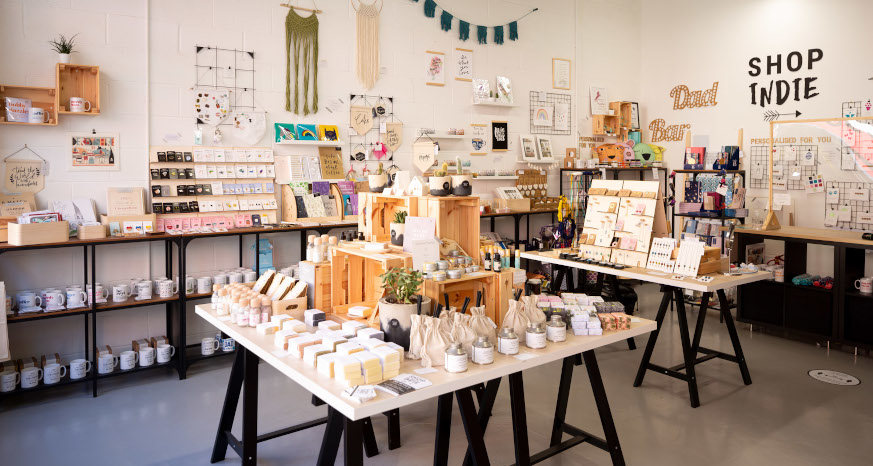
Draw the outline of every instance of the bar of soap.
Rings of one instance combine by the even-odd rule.
[[[269,287],[276,273],[274,269],[270,269],[262,275],[256,282],[252,289],[257,293],[261,294]]]
[[[388,342],[385,346],[390,348],[393,349],[398,352],[399,356],[399,360],[402,362],[405,358],[405,353],[403,347],[393,342]]]
[[[279,330],[278,324],[271,322],[265,322],[257,325],[256,328],[257,333],[261,335],[270,335],[274,333]]]
[[[331,331],[340,329],[341,327],[342,326],[338,323],[333,321],[327,320],[323,320],[325,321],[318,322],[318,326],[319,330],[331,330]]]
[[[296,357],[301,358],[303,357],[303,353],[306,347],[318,344],[320,345],[321,337],[313,334],[309,334],[307,335],[289,340],[288,345],[288,351]]]
[[[343,382],[348,386],[359,385],[363,380],[361,369],[361,362],[356,358],[349,356],[338,356],[334,361],[334,377],[339,381]]]
[[[278,324],[281,329],[283,326],[284,321],[291,320],[292,320],[292,317],[286,314],[278,314],[280,315],[275,315],[271,316],[271,322],[276,323]]]
[[[589,330],[592,329],[600,329],[601,327],[601,321],[598,319],[592,319],[587,322],[586,326]]]
[[[288,341],[293,338],[297,338],[299,333],[289,329],[277,331],[274,335],[274,346],[281,349],[286,350],[288,349]]]
[[[300,297],[304,292],[308,283],[300,279],[283,297],[279,299],[292,299]]]
[[[399,365],[401,359],[397,351],[385,345],[385,346],[378,347],[370,351],[370,352],[378,357],[383,367],[395,365]]]
[[[336,351],[339,344],[345,343],[348,341],[344,337],[334,334],[330,334],[332,335],[327,335],[322,338],[322,345],[329,346],[332,352]]]
[[[351,332],[353,335],[356,334],[358,329],[365,328],[367,324],[357,321],[347,321],[342,323],[342,330],[346,332]]]
[[[589,335],[589,329],[582,327],[578,327],[578,328],[574,326],[573,329],[573,334],[577,336],[584,336]]]
[[[325,320],[326,316],[324,312],[320,310],[316,309],[308,309],[304,311],[304,321],[307,325],[312,326],[316,326],[320,322]]]
[[[290,320],[283,321],[282,330],[289,329],[299,333],[305,332],[307,328],[305,323],[295,319]]]
[[[282,282],[288,277],[280,273],[275,273],[266,292],[262,290],[258,292],[268,296],[272,296],[276,291],[279,287]]]
[[[381,381],[382,377],[382,367],[379,357],[368,351],[362,351],[351,355],[361,362],[361,368],[364,380],[365,383],[369,384]]]
[[[602,335],[603,330],[599,328],[589,328],[588,331],[588,335]]]
[[[385,345],[384,341],[374,338],[369,338],[357,337],[356,342],[362,346],[365,350],[370,351],[374,349]]]
[[[316,358],[321,355],[326,354],[332,352],[328,346],[321,344],[317,344],[305,347],[303,353],[303,359],[304,363],[314,366],[316,365]]]
[[[336,353],[330,352],[331,353],[320,354],[316,359],[316,368],[318,373],[328,377],[333,378],[334,376],[334,362],[340,356]]]
[[[384,334],[381,330],[373,329],[375,328],[366,327],[358,330],[357,335],[358,337],[375,338],[379,339],[384,341]]]
[[[347,312],[349,316],[361,318],[365,318],[369,317],[372,313],[372,308],[365,306],[353,306],[348,309]]]
[[[348,342],[344,343],[336,344],[336,352],[341,355],[346,356],[352,355],[357,352],[361,352],[365,349],[362,346],[354,342]]]

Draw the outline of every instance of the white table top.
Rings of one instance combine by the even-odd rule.
[[[413,371],[421,368],[420,360],[403,359],[399,373],[415,374],[431,381],[434,385],[395,397],[376,389],[377,397],[364,403],[359,403],[341,396],[344,386],[335,379],[319,374],[314,366],[310,366],[292,355],[282,357],[275,355],[274,335],[259,335],[254,328],[242,328],[230,323],[228,319],[219,318],[212,310],[210,305],[197,305],[194,310],[197,314],[235,340],[250,351],[350,419],[357,420],[402,407],[527,369],[654,331],[657,326],[655,321],[634,318],[630,330],[616,331],[605,331],[602,336],[575,336],[568,332],[567,340],[559,343],[548,342],[545,349],[531,349],[521,345],[519,354],[532,354],[532,358],[523,360],[495,352],[494,364],[480,365],[469,362],[467,372],[454,374],[446,372],[442,366],[435,367],[436,371],[428,374],[418,374]]]
[[[675,274],[638,267],[628,267],[620,270],[587,263],[558,258],[558,251],[551,252],[522,252],[521,257],[526,259],[566,266],[584,270],[612,275],[654,283],[703,292],[713,292],[723,289],[768,279],[772,277],[772,272],[761,271],[751,274],[745,274],[730,276],[719,273],[707,274],[714,279],[707,283],[697,280],[693,277],[687,277],[681,280],[672,278]]]

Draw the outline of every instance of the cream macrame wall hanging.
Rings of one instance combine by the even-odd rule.
[[[304,115],[318,112],[318,35],[319,23],[316,13],[321,11],[287,5],[289,9],[285,22],[286,32],[286,95],[285,110],[299,115],[300,95],[299,88],[300,74],[302,65],[303,96],[302,111]],[[291,104],[291,96],[290,71],[292,52],[294,65],[294,95],[293,108]],[[302,18],[294,9],[312,11],[311,15]],[[310,109],[309,102],[310,73],[313,84],[312,104]]]
[[[356,11],[356,75],[366,89],[372,89],[378,79],[379,71],[379,16],[383,5],[383,1],[377,0],[369,4],[359,1],[356,9],[354,0],[349,0]]]

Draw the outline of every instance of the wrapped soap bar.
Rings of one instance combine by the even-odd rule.
[[[294,338],[288,341],[288,352],[298,358],[303,358],[303,353],[306,347],[318,344],[321,342],[321,337],[313,334],[309,334],[304,336],[299,336],[298,338]]]
[[[262,275],[256,282],[252,289],[257,293],[263,294],[265,290],[269,288],[276,274],[275,270],[271,269]]]
[[[589,329],[584,327],[575,327],[574,325],[573,330],[573,334],[577,336],[585,336],[589,335]]]
[[[334,362],[340,356],[336,353],[331,352],[319,355],[316,359],[316,368],[318,373],[328,377],[334,378]]]
[[[590,319],[587,323],[586,327],[589,329],[600,329],[601,327],[601,322],[599,319],[595,318],[594,319]]]
[[[339,381],[343,382],[348,386],[352,386],[361,384],[363,380],[362,374],[361,363],[359,360],[351,356],[345,356],[339,355],[334,361],[334,377]]]
[[[288,340],[298,337],[298,333],[289,329],[277,331],[274,335],[274,346],[281,349],[286,350],[288,349]]]
[[[368,351],[361,351],[351,355],[361,362],[361,367],[364,380],[364,383],[369,384],[381,381],[382,377],[382,367],[379,357]]]
[[[354,353],[363,351],[364,350],[362,346],[356,343],[352,342],[347,342],[345,343],[341,343],[336,345],[336,352],[341,355],[346,356],[350,355]]]
[[[365,318],[369,317],[372,313],[372,308],[365,306],[351,306],[347,311],[348,315],[352,317]]]
[[[341,327],[342,326],[338,323],[333,321],[327,320],[322,321],[318,322],[318,326],[319,330],[331,330],[331,331],[340,329]]]
[[[374,349],[385,345],[385,342],[376,338],[356,337],[355,342],[362,346],[365,350],[370,351]]]
[[[329,346],[332,352],[336,351],[339,344],[345,343],[348,341],[344,337],[334,334],[330,334],[332,335],[327,335],[322,338],[322,345]]]
[[[384,334],[381,330],[373,329],[375,328],[366,327],[358,330],[357,337],[376,338],[384,341]]]
[[[256,326],[256,330],[258,334],[263,335],[270,335],[275,333],[279,328],[277,324],[272,322],[263,322],[265,323],[260,323]]]
[[[367,325],[361,322],[357,321],[347,321],[342,323],[342,330],[347,332],[351,332],[355,335],[359,329],[367,327]]]
[[[321,344],[317,344],[305,347],[303,351],[303,359],[304,363],[314,366],[316,365],[316,358],[321,355],[326,354],[332,352],[328,346]]]
[[[304,292],[306,288],[307,284],[304,280],[300,280],[289,290],[284,295],[279,298],[282,299],[292,299],[300,297]]]
[[[292,317],[286,314],[277,314],[279,315],[275,315],[271,316],[270,321],[274,323],[277,323],[280,328],[284,327],[283,326],[283,323],[288,320],[292,320]]]
[[[320,322],[325,320],[326,316],[324,312],[320,310],[316,309],[308,309],[304,311],[304,321],[307,325],[312,326],[316,326]]]
[[[616,330],[626,330],[630,329],[631,319],[629,315],[622,313],[614,313],[613,315],[616,321]]]
[[[588,331],[588,335],[595,336],[603,335],[602,334],[603,330],[599,328],[589,328]]]
[[[388,342],[385,346],[390,348],[393,349],[398,352],[399,356],[399,360],[402,361],[405,359],[405,353],[403,347],[393,342]]]
[[[282,330],[289,329],[299,333],[305,332],[307,328],[305,323],[295,319],[290,319],[292,320],[287,320],[283,321]]]
[[[382,377],[385,379],[394,377],[399,374],[400,362],[400,357],[397,352],[397,351],[387,346],[382,346],[372,350],[372,353],[379,358],[382,369]]]

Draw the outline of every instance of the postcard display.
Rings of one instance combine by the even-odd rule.
[[[157,215],[156,231],[205,227],[247,227],[276,222],[278,206],[275,190],[275,172],[273,152],[270,148],[250,147],[151,146],[149,154],[152,211]]]
[[[588,192],[588,206],[584,220],[582,232],[578,238],[580,255],[585,258],[592,258],[632,266],[645,267],[653,237],[660,237],[669,235],[663,203],[658,200],[659,182],[654,181],[604,180],[593,180]]]

